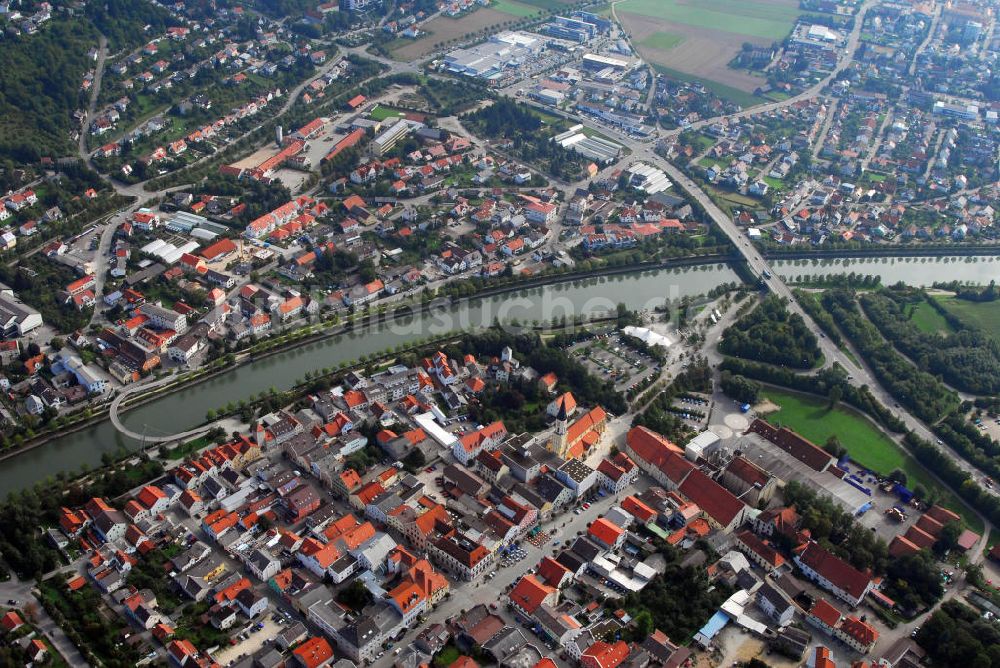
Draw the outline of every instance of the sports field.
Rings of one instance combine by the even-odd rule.
[[[745,106],[764,101],[753,96],[751,92],[767,83],[763,77],[730,68],[728,64],[738,54],[744,43],[767,46],[786,37],[793,27],[800,12],[796,0],[626,0],[615,6],[617,15],[643,57],[669,75],[687,76],[701,80],[718,95]]]
[[[402,111],[379,105],[374,108],[369,114],[373,121],[382,121],[391,117],[399,117],[405,115]]]
[[[766,387],[763,394],[781,409],[765,416],[768,422],[790,428],[821,447],[832,436],[836,436],[854,461],[883,475],[887,475],[895,469],[901,469],[906,475],[910,488],[918,484],[929,490],[939,490],[942,503],[963,515],[963,519],[973,527],[981,526],[975,515],[969,512],[952,493],[934,480],[904,449],[882,433],[866,418],[849,408],[840,406],[831,410],[825,400]]]

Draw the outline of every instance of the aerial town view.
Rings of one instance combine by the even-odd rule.
[[[0,666],[224,668],[1000,668],[1000,0],[0,0]]]

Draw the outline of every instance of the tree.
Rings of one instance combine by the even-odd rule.
[[[830,390],[828,394],[828,399],[829,401],[828,405],[831,410],[837,407],[842,397],[843,393],[841,386],[835,384]]]
[[[906,473],[901,470],[897,468],[892,471],[888,476],[888,479],[898,483],[901,485],[906,486],[908,479]]]

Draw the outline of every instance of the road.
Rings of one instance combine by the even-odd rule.
[[[162,443],[191,438],[199,435],[213,428],[215,424],[203,425],[180,433],[169,435],[159,435],[153,436],[135,432],[124,425],[120,420],[119,409],[123,401],[133,394],[150,390],[177,380],[174,376],[170,375],[155,381],[147,383],[136,383],[120,391],[111,404],[109,411],[109,419],[117,431],[135,440],[145,443]]]
[[[107,39],[103,34],[99,34],[99,45],[94,77],[87,112],[83,121],[78,141],[78,152],[81,159],[92,169],[94,168],[86,146],[87,139],[96,109],[97,102],[99,97],[108,49]]]

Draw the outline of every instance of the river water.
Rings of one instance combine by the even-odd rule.
[[[546,321],[559,316],[596,315],[613,311],[619,302],[633,309],[651,309],[671,300],[703,294],[724,283],[739,281],[732,269],[721,263],[570,282],[480,300],[398,321],[378,325],[262,359],[185,390],[167,396],[124,414],[122,419],[132,430],[153,436],[180,432],[194,427],[203,420],[207,410],[252,397],[271,388],[285,389],[312,371],[448,332],[483,328],[496,323]],[[777,261],[771,266],[783,277],[841,273],[878,274],[886,284],[901,281],[917,285],[953,280],[986,283],[1000,275],[1000,259],[992,257],[951,257],[943,258],[907,258]],[[0,496],[62,471],[77,471],[83,464],[98,466],[102,453],[124,446],[135,449],[138,443],[121,435],[106,420],[90,428],[59,438],[0,464]]]

